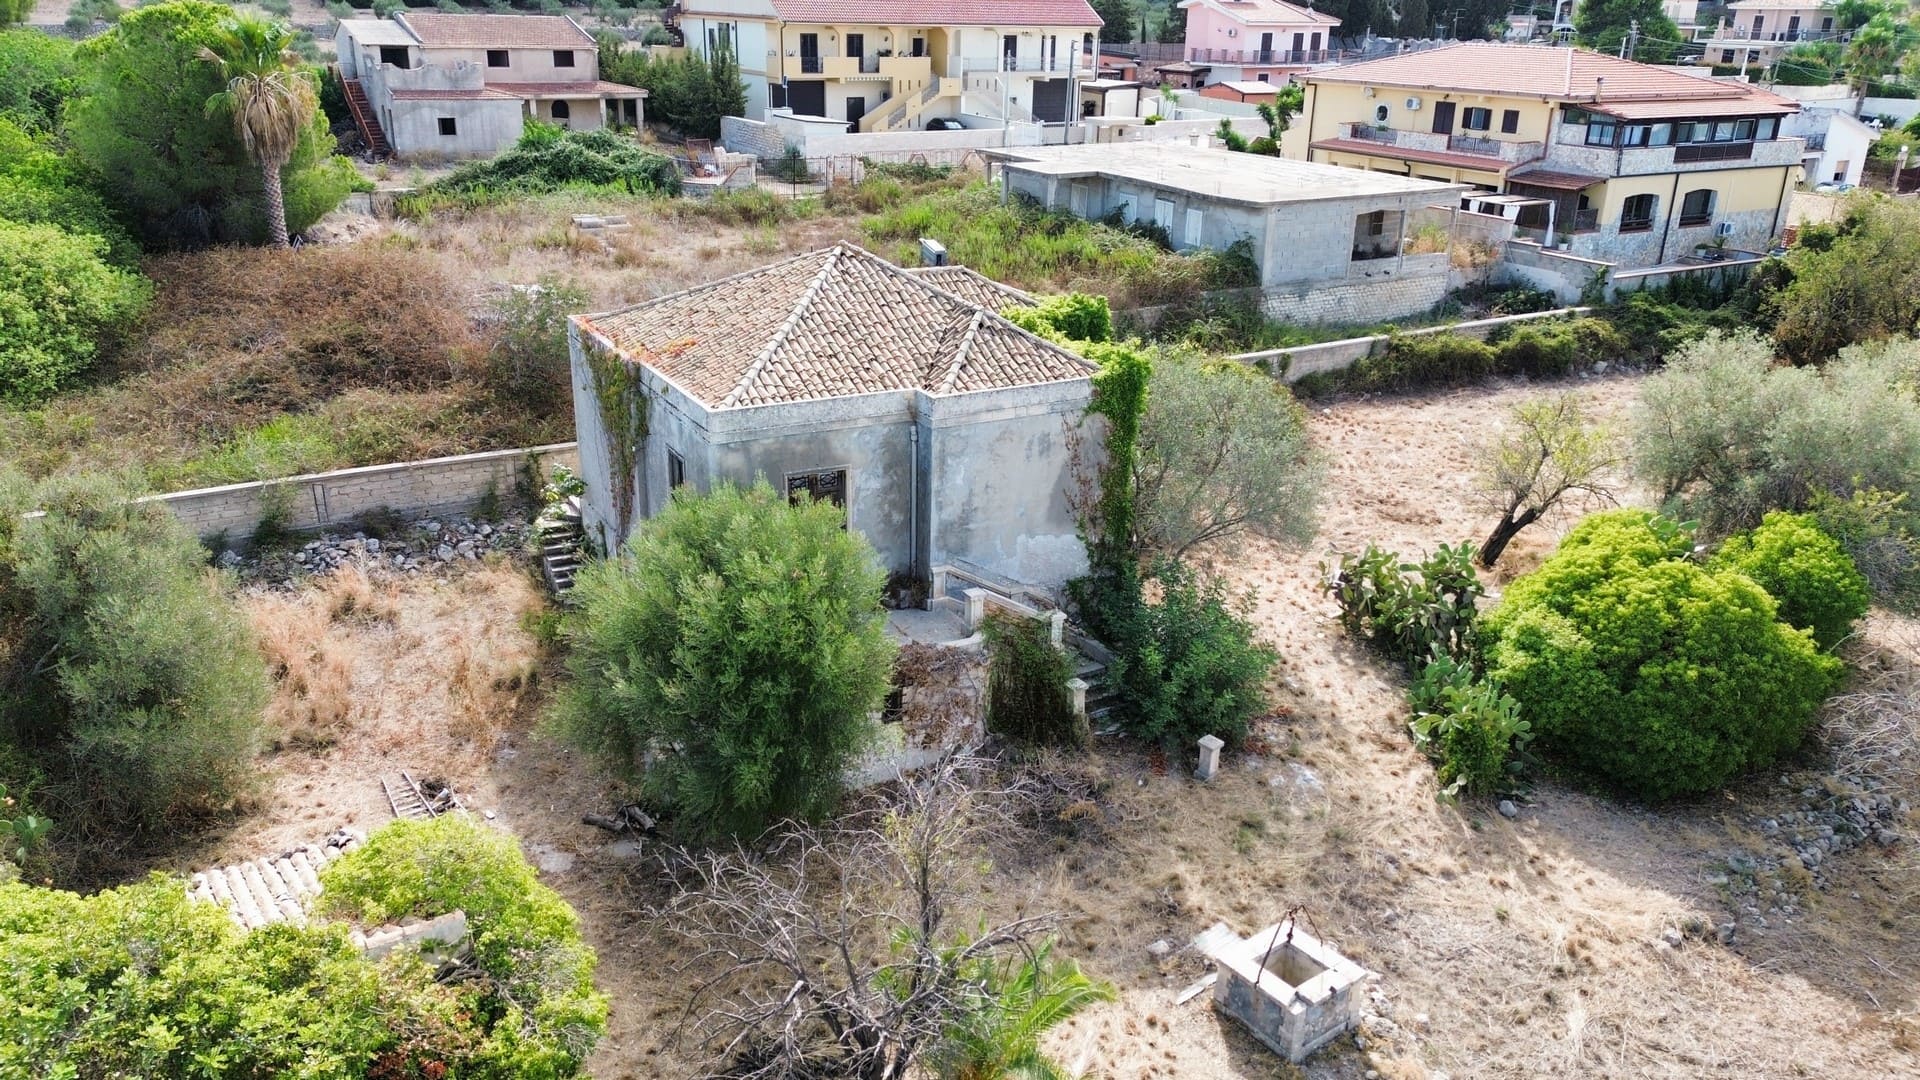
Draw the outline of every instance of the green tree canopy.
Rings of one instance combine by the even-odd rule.
[[[51,225],[14,223],[0,217],[0,399],[19,405],[39,403],[66,385],[93,363],[103,344],[127,329],[144,309],[151,296],[150,284],[136,273],[108,265],[108,243],[97,236],[69,233]],[[0,177],[0,208],[16,201],[5,175]]]
[[[1639,33],[1630,58],[1646,63],[1659,64],[1671,62],[1680,41],[1680,33],[1675,23],[1664,12],[1661,0],[1583,0],[1575,16],[1575,26],[1580,44],[1606,54],[1618,55],[1636,21]]]
[[[80,45],[80,59],[89,73],[88,92],[69,106],[68,136],[78,157],[96,172],[134,231],[148,247],[188,247],[225,242],[262,242],[270,236],[260,169],[251,160],[230,119],[207,114],[207,102],[226,88],[219,70],[201,58],[201,51],[218,43],[231,9],[201,0],[172,0],[127,13],[111,30]],[[337,205],[355,182],[350,163],[333,155],[334,142],[316,105],[300,130],[283,171],[286,228],[298,233]]]
[[[63,102],[77,90],[78,74],[74,42],[32,29],[0,29],[0,118],[6,118],[30,131],[51,131],[59,124]],[[4,16],[6,0],[0,0],[0,25],[6,21]],[[32,0],[16,0],[29,6]]]
[[[1104,23],[1099,35],[1101,41],[1112,43],[1130,43],[1134,40],[1141,16],[1141,5],[1139,0],[1090,0],[1092,6]]]
[[[689,833],[747,833],[784,817],[817,818],[838,803],[845,773],[873,734],[869,716],[888,691],[893,651],[880,602],[884,577],[865,538],[846,529],[844,511],[825,502],[793,505],[763,482],[747,490],[724,484],[705,495],[684,494],[638,529],[621,556],[591,564],[576,581],[581,613],[570,629],[572,681],[558,702],[556,720],[574,740],[624,770],[644,761],[643,780],[654,795],[675,807]]]
[[[1799,244],[1785,258],[1793,278],[1774,300],[1778,317],[1774,331],[1776,344],[1789,359],[1802,364],[1822,361],[1850,344],[1920,331],[1920,206],[1875,195],[1861,194],[1853,198],[1831,244]]]

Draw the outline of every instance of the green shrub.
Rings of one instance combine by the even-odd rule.
[[[44,876],[46,860],[46,838],[51,829],[51,821],[35,812],[22,795],[10,795],[6,784],[0,782],[0,884],[6,884],[24,870],[31,876]]]
[[[1398,554],[1370,545],[1360,554],[1342,554],[1327,572],[1324,587],[1340,608],[1342,624],[1348,634],[1415,670],[1442,656],[1463,661],[1475,656],[1477,603],[1485,591],[1472,564],[1474,545],[1464,542],[1457,546],[1442,545],[1420,563],[1402,562]]]
[[[454,984],[461,1015],[472,1017],[483,1037],[468,1051],[461,1075],[507,1078],[573,1076],[605,1030],[607,1000],[593,988],[594,954],[581,938],[577,916],[560,895],[540,882],[512,837],[464,815],[447,815],[431,821],[398,821],[373,834],[365,844],[322,870],[322,911],[351,918],[365,928],[460,910],[466,914],[475,965],[485,977]]]
[[[578,744],[625,770],[646,759],[644,778],[652,795],[673,806],[688,833],[750,832],[780,818],[822,816],[838,802],[845,772],[873,735],[869,716],[888,692],[893,648],[886,635],[881,573],[864,538],[846,529],[844,511],[826,502],[794,506],[763,482],[748,490],[722,485],[706,495],[676,497],[665,511],[641,524],[620,558],[593,563],[576,580],[579,617],[570,631],[572,681],[557,703],[557,726]]]
[[[1561,306],[1557,295],[1551,290],[1520,286],[1510,286],[1487,298],[1487,312],[1491,316],[1527,314],[1551,310]]]
[[[221,596],[204,571],[204,552],[165,509],[98,479],[62,480],[37,491],[0,474],[0,687],[0,746],[13,746],[49,780],[45,797],[63,829],[124,831],[219,807],[249,783],[266,691],[265,669],[244,616]],[[35,504],[46,514],[22,520],[21,513]]]
[[[1498,369],[1498,353],[1486,343],[1452,334],[1441,333],[1413,336],[1394,336],[1379,351],[1360,360],[1339,375],[1338,381],[1342,388],[1357,392],[1393,392],[1436,386],[1460,386],[1483,379]]]
[[[1101,343],[1113,340],[1113,330],[1110,306],[1106,297],[1076,292],[1042,298],[1033,309],[1013,309],[1023,316],[1030,316],[1069,341]]]
[[[1920,597],[1920,514],[1909,508],[1907,493],[1865,488],[1844,499],[1827,492],[1816,492],[1808,508],[1824,533],[1835,538],[1851,558],[1874,596],[1884,603],[1910,609]]]
[[[1618,362],[1631,351],[1626,337],[1602,319],[1589,317],[1565,321],[1527,324],[1511,328],[1495,341],[1497,369],[1502,373],[1544,377],[1557,377],[1602,361]]]
[[[789,143],[781,156],[767,166],[767,174],[777,180],[790,183],[809,183],[813,178],[810,164],[799,146]]]
[[[1042,620],[994,613],[983,626],[989,659],[986,711],[987,728],[991,732],[1029,746],[1084,746],[1090,737],[1084,717],[1075,717],[1067,682],[1074,674],[1066,652],[1052,644],[1049,625]]]
[[[1530,724],[1520,716],[1519,704],[1493,680],[1472,678],[1471,668],[1442,657],[1431,664],[1419,680],[1420,690],[1409,697],[1420,700],[1410,725],[1415,745],[1435,761],[1443,793],[1450,796],[1463,792],[1483,796],[1503,793],[1511,788],[1513,756],[1524,748],[1530,737]]]
[[[1120,583],[1107,598],[1101,618],[1114,657],[1105,676],[1118,701],[1115,712],[1124,728],[1133,736],[1190,754],[1197,738],[1211,734],[1234,746],[1244,740],[1251,718],[1267,705],[1264,684],[1277,655],[1256,640],[1250,620],[1252,596],[1229,597],[1219,578],[1204,578],[1180,562],[1166,561],[1152,575],[1160,594],[1158,602],[1147,602],[1137,575]]]
[[[1729,537],[1709,564],[1714,568],[1736,570],[1754,580],[1776,600],[1780,621],[1811,631],[1817,644],[1830,650],[1851,633],[1853,623],[1867,613],[1869,602],[1867,583],[1838,541],[1821,530],[1812,515],[1770,512],[1756,529]]]
[[[616,188],[627,194],[677,194],[680,189],[679,172],[671,160],[629,137],[606,129],[583,131],[559,129],[552,125],[531,121],[516,146],[491,159],[463,164],[447,177],[429,186],[421,195],[428,206],[440,197],[474,196],[483,201],[507,194],[519,195],[549,192],[571,187]]]
[[[1500,604],[1479,622],[1487,674],[1520,703],[1542,750],[1639,798],[1658,799],[1713,790],[1744,770],[1766,764],[1797,743],[1842,669],[1839,661],[1820,652],[1810,634],[1777,621],[1775,602],[1754,581],[1735,571],[1706,569],[1686,559],[1693,542],[1688,530],[1643,511],[1615,511],[1585,518],[1538,571],[1512,582]]]
[[[32,134],[6,117],[0,115],[0,220],[18,224],[43,224],[56,226],[72,234],[95,237],[105,242],[104,258],[113,265],[134,269],[140,250],[99,194],[90,185],[71,159],[56,152],[51,136]]]
[[[58,127],[63,104],[77,89],[79,70],[73,42],[37,29],[23,28],[0,29],[0,118],[33,132],[51,132]]]
[[[143,277],[108,265],[104,258],[109,245],[99,237],[70,234],[49,225],[19,225],[0,220],[0,398],[15,404],[32,404],[46,399],[69,384],[94,361],[102,346],[130,327],[150,299],[151,287]]]
[[[509,289],[494,305],[495,338],[486,360],[487,389],[497,397],[535,411],[566,409],[571,407],[571,384],[567,323],[568,316],[586,309],[590,298],[585,290],[549,275],[532,286]]]

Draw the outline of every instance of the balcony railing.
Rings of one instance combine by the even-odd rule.
[[[1294,50],[1271,49],[1258,50],[1189,49],[1186,58],[1189,62],[1198,63],[1260,65],[1276,66],[1326,63],[1332,54],[1326,49]]]
[[[1349,127],[1348,137],[1359,140],[1378,142],[1390,145],[1398,144],[1398,133],[1391,129],[1376,127],[1372,125],[1361,123],[1351,123]]]
[[[817,55],[803,55],[798,58],[801,74],[821,74],[824,70],[824,58]]]
[[[1753,157],[1754,145],[1752,141],[1738,142],[1689,143],[1676,145],[1673,149],[1673,159],[1675,163],[1741,160],[1747,160]]]
[[[1021,73],[1038,73],[1055,72],[1066,74],[1075,70],[1076,56],[1072,53],[1052,56],[1026,56],[1004,55],[992,70]],[[1082,62],[1079,66],[1083,71],[1087,66]]]
[[[1492,162],[1512,163],[1536,159],[1544,151],[1544,145],[1536,141],[1517,141],[1459,135],[1452,135],[1378,128],[1365,122],[1353,122],[1343,126],[1348,138],[1430,153],[1449,152],[1487,158]]]
[[[1497,158],[1502,156],[1502,142],[1496,139],[1459,135],[1448,136],[1447,145],[1448,150],[1455,152]]]
[[[1599,231],[1598,208],[1589,209],[1579,209],[1574,212],[1571,230],[1574,233],[1587,233]]]
[[[1823,41],[1844,41],[1850,39],[1850,32],[1829,30],[1825,31],[1799,29],[1754,31],[1750,28],[1727,26],[1723,28],[1703,27],[1696,31],[1695,42],[1753,43],[1758,44],[1818,42]]]

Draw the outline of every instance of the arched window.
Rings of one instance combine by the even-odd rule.
[[[563,123],[570,119],[570,104],[565,101],[553,101],[551,108],[551,114],[554,120]]]
[[[1684,227],[1702,226],[1712,222],[1717,195],[1713,189],[1697,189],[1687,193],[1684,197],[1681,208],[1679,224]]]
[[[1631,196],[1625,200],[1619,226],[1619,232],[1648,231],[1652,229],[1658,202],[1657,196],[1650,194],[1639,194]]]

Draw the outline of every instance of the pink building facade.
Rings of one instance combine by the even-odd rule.
[[[1332,38],[1341,20],[1333,16],[1278,0],[1181,0],[1179,6],[1186,11],[1185,60],[1211,69],[1206,82],[1286,82],[1289,74],[1331,61]]]

